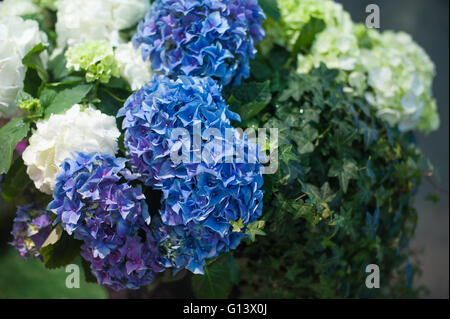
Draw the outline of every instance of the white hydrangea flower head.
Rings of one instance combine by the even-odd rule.
[[[94,40],[106,40],[114,46],[124,42],[120,36],[119,31],[131,27],[139,22],[149,10],[149,0],[61,0],[56,3],[57,11],[57,19],[56,28],[58,47],[63,48],[66,46],[70,47],[75,45]]]
[[[115,51],[116,60],[119,62],[121,76],[127,80],[132,90],[135,91],[139,89],[146,83],[150,81],[152,76],[151,68],[149,60],[143,61],[140,51],[135,49],[132,43],[126,43],[118,46]]]
[[[0,117],[11,117],[17,110],[15,103],[15,99],[19,91],[23,88],[26,71],[26,67],[23,65],[22,60],[28,52],[40,43],[47,45],[48,41],[46,34],[40,31],[37,22],[32,20],[24,20],[20,17],[13,16],[0,19]],[[40,55],[44,65],[46,65],[48,58],[48,53],[45,51]]]
[[[25,75],[25,68],[22,63],[21,59],[17,54],[11,53],[9,48],[0,41],[0,117],[11,118],[17,110],[15,103],[17,94],[23,87]]]
[[[31,0],[5,0],[0,3],[0,19],[5,17],[14,16],[19,16],[33,14],[40,12],[40,8]]]
[[[424,50],[414,42],[410,35],[402,32],[397,33],[389,31],[380,33],[371,30],[368,34],[372,41],[373,47],[369,49],[362,49],[359,69],[367,74],[367,84],[371,90],[366,95],[370,103],[378,109],[378,113],[384,117],[389,114],[388,122],[392,125],[397,125],[401,131],[406,131],[417,129],[426,132],[430,132],[439,128],[439,117],[437,113],[435,100],[433,99],[432,86],[435,73],[435,66]]]
[[[115,155],[118,150],[118,140],[120,133],[117,127],[115,118],[104,114],[90,107],[85,108],[77,104],[62,114],[53,114],[48,120],[44,120],[37,122],[37,128],[33,133],[29,140],[29,144],[22,156],[25,164],[27,165],[27,172],[37,188],[44,193],[51,194],[55,186],[60,164],[67,158],[73,158],[72,152],[83,152],[87,153],[96,152],[103,154]]]

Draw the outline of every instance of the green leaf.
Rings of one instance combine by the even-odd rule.
[[[83,84],[74,87],[65,89],[57,93],[53,98],[49,105],[45,111],[45,117],[48,118],[52,114],[58,114],[62,113],[76,104],[80,103],[88,94],[92,90],[93,86],[92,84]],[[43,105],[45,104],[41,102]]]
[[[27,135],[30,128],[29,123],[25,123],[22,118],[16,118],[7,123],[4,127],[0,128],[0,174],[7,173],[11,165],[14,150],[17,144],[24,139]]]
[[[364,145],[366,150],[371,146],[373,142],[375,142],[378,138],[378,131],[376,127],[367,125],[368,124],[360,120],[359,124],[360,132],[363,134],[364,138]]]
[[[27,173],[27,169],[25,165],[21,156],[16,159],[8,172],[5,177],[3,183],[2,191],[2,195],[5,200],[11,201],[18,196],[22,194],[22,193],[26,187],[32,183]]]
[[[127,98],[129,93],[123,90],[117,89],[113,91],[105,87],[101,87],[98,91],[98,97],[100,100],[100,102],[94,104],[102,113],[113,116],[116,116],[118,111],[123,105]]]
[[[270,63],[273,70],[279,70],[286,65],[286,64],[290,57],[290,53],[285,48],[281,46],[275,45],[273,49],[271,50],[269,58]]]
[[[229,100],[229,104],[232,106],[232,110],[240,114],[242,121],[246,121],[254,117],[260,113],[270,103],[272,95],[270,89],[270,81],[265,81],[267,82],[259,83],[257,82],[245,83],[237,87],[232,90],[232,94]]]
[[[255,59],[250,61],[251,69],[252,76],[257,80],[260,81],[264,81],[270,79],[273,73],[273,71],[268,63],[262,56],[263,55],[258,55]]]
[[[259,3],[264,12],[270,17],[277,21],[280,21],[281,15],[278,6],[277,0],[259,0]]]
[[[20,90],[17,95],[16,98],[16,105],[20,105],[23,102],[28,100],[32,100],[34,99],[33,96],[23,90]]]
[[[42,90],[42,91],[39,98],[42,106],[44,109],[48,108],[55,98],[58,93],[59,92],[55,89],[52,89],[47,87]]]
[[[42,52],[46,50],[47,47],[40,43],[33,48],[22,60],[23,64],[29,68],[36,70],[37,73],[40,79],[44,82],[48,82],[49,78],[48,74],[40,56]]]
[[[336,196],[336,194],[332,191],[328,182],[327,182],[323,184],[320,190],[320,198],[322,202],[326,203],[330,203]]]
[[[249,235],[251,241],[253,242],[257,239],[256,238],[257,235],[264,236],[267,234],[263,231],[265,224],[265,222],[261,220],[260,221],[256,221],[251,223],[247,225],[246,234]]]
[[[80,247],[82,242],[71,237],[64,231],[61,237],[55,244],[51,244],[41,248],[40,253],[43,257],[44,263],[47,268],[52,269],[63,267],[71,263],[80,253]]]
[[[54,79],[59,80],[60,80],[68,76],[71,72],[66,66],[66,61],[65,54],[66,53],[62,52],[50,61],[48,67]]]
[[[311,18],[309,22],[302,28],[302,30],[297,39],[293,51],[295,56],[299,53],[307,53],[311,47],[315,39],[316,35],[324,30],[326,26],[325,22],[323,20],[315,18]]]
[[[85,278],[86,282],[91,283],[98,283],[97,279],[92,273],[89,262],[82,258],[82,266],[85,274]]]
[[[205,267],[205,275],[194,275],[192,279],[192,285],[195,296],[202,299],[222,299],[228,297],[233,285],[239,283],[240,279],[239,268],[233,256],[229,253],[222,256],[215,262]]]
[[[43,85],[43,83],[36,70],[31,68],[28,68],[26,72],[25,78],[24,81],[24,91],[32,96],[38,96],[39,92]]]
[[[354,160],[348,159],[344,159],[342,163],[337,162],[333,162],[330,168],[328,175],[330,177],[337,177],[339,181],[341,187],[344,193],[346,193],[348,189],[349,180],[358,178],[358,168]]]
[[[245,229],[245,224],[244,226],[243,222],[241,218],[237,221],[231,221],[229,222],[233,229],[232,231],[235,232],[241,232],[244,227]]]

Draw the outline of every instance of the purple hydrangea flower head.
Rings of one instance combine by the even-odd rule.
[[[126,160],[107,155],[75,153],[73,159],[66,159],[62,164],[53,196],[54,199],[47,208],[57,215],[55,223],[61,222],[64,229],[75,238],[84,241],[82,257],[91,262],[91,270],[97,278],[100,284],[109,285],[116,290],[125,288],[136,289],[151,282],[156,272],[161,271],[162,267],[157,263],[158,252],[154,245],[148,232],[150,219],[145,199],[140,187],[132,187],[128,181],[133,178],[132,174],[125,168]]]
[[[138,31],[133,38],[133,42],[136,47],[141,46],[143,59],[150,58],[153,70],[161,72],[166,75],[208,76],[214,78],[224,85],[232,83],[238,86],[242,78],[248,78],[250,74],[249,60],[253,58],[256,53],[255,44],[263,39],[265,35],[262,25],[266,17],[257,0],[157,0],[153,4],[144,21],[139,24]]]
[[[18,208],[17,215],[14,220],[12,232],[11,233],[14,238],[10,244],[18,251],[21,257],[26,258],[30,257],[41,258],[39,251],[51,232],[52,226],[51,212],[46,210],[39,209],[36,204],[32,204]]]
[[[263,193],[261,189],[263,182],[260,163],[256,161],[236,161],[226,162],[228,146],[242,146],[245,154],[256,154],[256,145],[245,141],[230,124],[230,119],[240,121],[239,116],[229,110],[222,98],[220,89],[212,78],[180,77],[175,81],[163,76],[156,76],[153,80],[131,96],[117,116],[124,116],[125,144],[133,173],[140,176],[143,181],[154,189],[162,191],[162,199],[160,213],[162,227],[156,227],[156,235],[163,247],[171,246],[164,266],[178,269],[186,268],[197,273],[201,273],[206,259],[214,257],[223,252],[236,248],[240,241],[245,235],[239,232],[234,232],[231,222],[241,221],[245,226],[261,217]],[[173,151],[182,148],[184,141],[180,141],[176,135],[172,135],[173,130],[181,128],[192,134],[196,124],[200,124],[202,157],[200,162],[193,161],[195,146],[191,147],[188,156],[190,161],[174,162],[171,157]],[[214,149],[204,151],[209,141],[206,131],[213,128],[223,137],[227,135],[227,130],[233,132],[231,140],[223,138],[221,152],[216,153]]]
[[[164,270],[164,268],[160,261],[160,254],[158,244],[153,237],[153,234],[147,224],[142,225],[139,232],[129,236],[120,239],[121,243],[116,249],[112,251],[105,257],[95,256],[95,250],[86,243],[81,246],[81,256],[90,263],[90,267],[92,272],[96,277],[100,285],[107,285],[115,290],[128,289],[137,289],[152,282],[156,274]]]

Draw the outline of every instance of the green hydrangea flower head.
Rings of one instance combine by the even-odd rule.
[[[25,110],[31,112],[36,112],[42,108],[40,101],[38,98],[33,98],[35,99],[29,99],[21,101],[21,102],[18,106],[19,109]]]
[[[279,29],[276,35],[278,37],[274,39],[275,43],[282,45],[286,45],[292,49],[304,26],[313,18],[319,19],[323,21],[327,28],[332,27],[346,27],[352,24],[350,15],[343,9],[342,5],[331,0],[279,0],[278,3],[281,15],[281,23],[283,31],[283,34],[280,38]]]
[[[323,63],[329,68],[336,69],[340,71],[338,80],[345,85],[345,91],[354,94],[362,96],[377,110],[377,116],[387,122],[392,126],[396,126],[403,132],[415,129],[427,133],[436,130],[439,126],[439,118],[432,92],[432,84],[435,73],[435,66],[424,50],[406,33],[388,31],[381,33],[374,29],[369,29],[362,25],[347,24],[338,26],[330,26],[317,35],[309,52],[298,56],[298,73],[306,74]]]
[[[102,40],[98,40],[96,41],[90,41],[68,49],[66,53],[67,64],[67,68],[72,68],[77,71],[82,70],[86,71],[86,80],[89,82],[99,81],[103,83],[108,83],[112,76],[116,77],[120,77],[120,66],[114,55],[113,47],[106,41]]]

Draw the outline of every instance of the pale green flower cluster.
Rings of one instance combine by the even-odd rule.
[[[439,125],[436,103],[432,93],[432,84],[435,73],[435,66],[424,50],[412,40],[411,36],[402,32],[396,33],[389,31],[383,33],[373,31],[368,34],[374,46],[370,49],[362,49],[360,63],[357,67],[357,71],[366,75],[369,89],[365,95],[367,100],[378,109],[378,116],[384,118],[392,125],[398,125],[401,131],[408,131],[414,129],[429,132],[438,129]]]
[[[116,60],[112,46],[107,41],[102,40],[98,41],[92,41],[84,43],[68,49],[66,53],[67,64],[67,68],[72,68],[78,71],[83,69],[86,73],[86,79],[88,82],[99,81],[103,83],[108,83],[112,76],[116,77],[120,77],[120,67],[118,61]]]
[[[278,0],[278,5],[280,9],[282,30],[275,28],[266,28],[270,32],[274,32],[268,36],[272,38],[274,42],[292,48],[296,42],[299,35],[303,27],[313,18],[319,19],[323,20],[328,28],[331,27],[348,26],[351,22],[350,15],[344,11],[342,5],[330,0]]]
[[[432,92],[432,83],[435,73],[434,65],[424,50],[412,40],[410,36],[404,33],[385,32],[381,33],[374,29],[369,29],[362,25],[357,25],[353,23],[349,15],[343,10],[341,5],[329,0],[278,0],[282,16],[276,36],[281,39],[288,39],[289,45],[293,46],[302,29],[312,17],[322,19],[327,27],[317,35],[308,54],[298,56],[298,73],[308,73],[313,67],[317,67],[323,62],[330,68],[341,70],[340,77],[342,81],[346,86],[345,90],[365,97],[368,102],[377,110],[377,116],[385,120],[392,126],[397,126],[402,132],[416,129],[427,133],[437,129],[439,125],[439,118]]]

